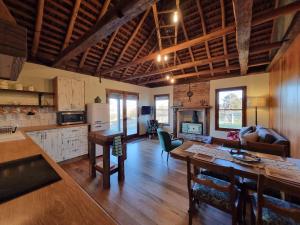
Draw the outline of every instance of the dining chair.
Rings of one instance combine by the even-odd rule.
[[[192,223],[192,219],[196,209],[196,204],[198,207],[200,203],[204,203],[208,204],[225,212],[232,215],[232,224],[235,225],[238,223],[238,211],[240,207],[239,194],[239,190],[235,183],[235,178],[234,169],[231,167],[226,167],[218,165],[213,164],[213,163],[193,158],[187,158],[187,179],[189,198],[189,225],[193,224]],[[199,169],[205,169],[211,171],[220,173],[224,175],[229,178],[229,181],[225,181],[214,177],[203,174],[197,174],[197,175],[193,172],[195,167]]]
[[[285,195],[289,196],[300,197],[300,186],[290,183],[285,182],[281,180],[260,175],[258,182],[257,193],[252,194],[252,211],[251,224],[262,225],[300,225],[300,205],[292,203],[292,202],[280,199],[264,194],[264,190],[271,187],[285,193]]]
[[[174,149],[178,147],[183,144],[183,139],[177,138],[172,138],[171,134],[170,134],[162,129],[163,128],[158,128],[157,131],[158,136],[159,140],[162,150],[161,154],[162,156],[164,151],[167,152],[167,160],[168,162],[170,152]]]

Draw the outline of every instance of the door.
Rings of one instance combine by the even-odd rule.
[[[136,95],[125,95],[126,101],[126,136],[130,136],[137,135],[138,133],[138,96]]]
[[[124,131],[125,136],[128,138],[136,137],[139,132],[139,127],[138,100],[139,96],[138,93],[120,92],[122,91],[107,90],[107,98],[109,105],[110,128],[111,129],[117,131]]]

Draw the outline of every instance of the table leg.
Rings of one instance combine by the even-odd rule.
[[[123,181],[125,176],[124,175],[124,158],[123,156],[119,156],[118,159],[118,179],[119,181]]]
[[[103,188],[105,189],[109,189],[110,187],[110,146],[108,145],[104,145],[103,148],[103,180]]]
[[[96,147],[95,143],[91,142],[89,142],[89,148],[88,146],[89,152],[89,162],[90,160],[89,167],[89,171],[90,175],[92,178],[96,177],[96,171],[95,167],[96,161]]]

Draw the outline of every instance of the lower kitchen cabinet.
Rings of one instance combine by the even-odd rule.
[[[26,134],[37,144],[54,160],[58,162],[77,157],[83,155],[88,154],[88,130],[87,126],[80,126],[76,127],[66,128],[61,128],[48,130],[29,132]]]

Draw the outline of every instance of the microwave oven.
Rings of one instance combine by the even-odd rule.
[[[57,115],[57,124],[62,125],[80,124],[82,124],[86,122],[85,117],[85,112],[81,111],[77,112],[58,112]]]

